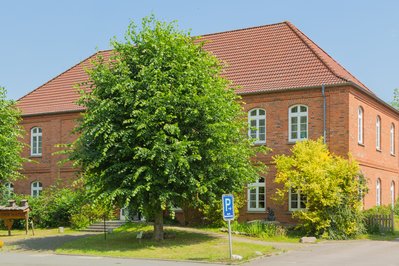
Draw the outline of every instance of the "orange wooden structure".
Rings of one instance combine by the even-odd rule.
[[[25,219],[26,224],[25,228],[26,232],[27,235],[28,231],[28,224],[29,214],[30,208],[29,208],[27,200],[21,200],[21,202],[20,206],[17,206],[15,200],[9,200],[8,202],[8,206],[0,206],[0,219],[4,219],[4,223],[8,230],[8,234],[10,237],[11,233],[11,229],[15,219]]]

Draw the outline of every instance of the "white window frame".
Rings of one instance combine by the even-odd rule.
[[[379,152],[381,149],[381,120],[379,116],[377,116],[376,121],[376,148]]]
[[[36,197],[40,196],[41,192],[42,194],[43,187],[41,182],[39,181],[35,181],[31,183],[31,195],[32,197]],[[37,186],[34,185],[37,184]],[[35,192],[37,193],[34,193]]]
[[[294,105],[289,108],[288,113],[289,111],[288,132],[289,142],[294,142],[308,139],[309,135],[308,127],[309,121],[308,115],[309,107],[305,105],[300,104],[298,105]],[[305,138],[301,138],[301,117],[306,117],[306,136]],[[296,117],[297,119],[297,128],[296,132],[297,134],[297,138],[292,138],[292,118],[293,118]],[[298,108],[298,112],[296,113],[292,113],[292,109],[294,108],[296,107]],[[300,111],[301,107],[306,107],[306,112],[302,112]]]
[[[257,144],[265,144],[266,142],[266,110],[265,110],[261,108],[254,108],[256,109],[251,109],[248,113],[248,135],[250,138],[254,138],[256,139],[254,143]],[[264,136],[264,140],[260,140],[260,121],[263,120],[264,122],[264,132],[265,130]],[[256,125],[255,124],[255,135],[257,136],[252,136],[253,129],[253,125],[251,128],[251,121],[255,121]],[[252,111],[256,111],[256,115],[251,115]],[[264,115],[260,115],[260,111],[264,111]]]
[[[292,188],[290,188],[289,191],[289,203],[288,201],[289,207],[289,211],[293,211],[306,210],[306,208],[302,208],[301,206],[301,202],[305,201],[308,199],[303,199],[304,197],[301,193],[301,191],[299,190],[295,191],[297,192],[295,193],[292,192]],[[297,200],[298,204],[296,208],[292,207],[292,194],[297,194]]]
[[[364,144],[363,133],[363,108],[360,106],[359,105],[358,112],[358,144]]]
[[[262,177],[259,179],[254,183],[248,184],[247,195],[247,210],[250,211],[258,211],[265,212],[266,210],[266,177]],[[255,190],[255,203],[256,207],[255,208],[251,207],[251,202],[253,202],[250,197],[251,195],[251,190]],[[259,207],[261,201],[259,197],[263,195],[264,201],[263,199],[264,205],[264,207]],[[259,192],[260,188],[263,188],[264,192],[263,193]],[[263,182],[259,182],[262,180],[263,178]]]
[[[42,154],[42,128],[40,127],[33,127],[31,130],[31,156],[41,156]]]
[[[390,151],[391,155],[395,155],[395,126],[392,122],[390,130]]]
[[[10,195],[13,193],[14,193],[14,187],[13,183],[9,182],[6,182],[8,183],[4,183],[6,184],[4,185],[9,196]]]
[[[379,177],[376,182],[376,206],[381,206],[381,181]]]
[[[395,202],[395,182],[393,181],[392,180],[390,189],[391,195],[391,204],[392,208],[394,208]]]

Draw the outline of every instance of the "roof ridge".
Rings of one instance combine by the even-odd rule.
[[[98,51],[88,57],[80,61],[72,66],[66,70],[62,72],[46,82],[35,89],[26,94],[17,100],[16,102],[18,102],[28,96],[46,85],[52,81],[76,67],[82,63],[90,59],[96,55],[104,51]]]
[[[351,73],[337,61],[311,39],[299,29],[289,21],[285,21],[284,23],[294,32],[317,57],[327,68],[330,72],[338,78],[339,78],[347,82],[353,82],[353,80],[350,80],[337,73],[336,69],[332,66],[314,49],[308,44],[310,43],[317,47],[319,49],[334,62],[351,76],[355,79],[355,81],[360,83],[363,87],[364,89],[372,92],[368,87],[359,80]]]
[[[254,26],[250,27],[237,29],[231,30],[229,30],[217,32],[212,33],[195,35],[194,37],[201,37],[213,35],[228,33],[233,32],[249,30],[258,28],[262,28],[266,27],[273,26],[285,23],[289,21],[282,21],[284,22],[280,22],[271,24],[267,24],[258,26]]]
[[[291,23],[287,21],[283,22],[295,33],[298,37],[308,48],[326,67],[330,72],[338,78],[343,80],[344,81],[348,82],[350,81],[341,76],[337,73],[336,72],[333,67],[320,56],[318,52],[313,49],[309,43],[309,41],[313,44],[317,46],[319,48],[331,58],[333,58],[332,57],[328,55],[325,51],[318,46],[312,41],[301,31],[297,28]],[[302,37],[304,36],[307,38],[306,39]],[[302,34],[303,36],[300,35]]]

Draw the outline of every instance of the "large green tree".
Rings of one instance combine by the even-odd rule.
[[[110,203],[130,204],[144,211],[145,216],[154,218],[154,239],[163,239],[163,212],[171,207],[188,203],[193,207],[200,207],[220,199],[223,193],[241,191],[246,183],[255,181],[262,167],[254,161],[257,150],[253,148],[246,136],[245,123],[239,98],[234,92],[228,81],[220,76],[222,67],[219,61],[203,49],[203,44],[193,39],[189,33],[179,31],[174,23],[163,23],[151,17],[143,19],[140,31],[134,23],[129,26],[124,42],[113,41],[113,55],[111,60],[97,59],[89,72],[89,82],[80,87],[83,94],[79,103],[87,109],[76,130],[80,135],[75,143],[71,157],[82,170],[83,179],[96,198]],[[88,85],[91,93],[83,92]]]
[[[296,143],[292,150],[292,155],[280,155],[275,157],[276,168],[277,168],[276,182],[283,184],[282,188],[278,189],[276,194],[278,200],[282,200],[286,198],[290,190],[299,191],[302,196],[306,196],[306,209],[294,211],[293,216],[299,219],[300,225],[308,234],[334,239],[343,239],[353,237],[362,232],[364,228],[361,211],[361,199],[367,188],[357,163],[353,158],[345,159],[330,153],[326,144],[323,144],[322,138],[316,141],[310,140]]]
[[[15,102],[6,98],[6,89],[0,86],[0,196],[3,195],[4,189],[4,184],[22,177],[19,171],[22,167],[22,163],[24,160],[21,156],[23,146],[21,139],[23,135],[23,131],[19,124],[20,120],[20,111],[15,107]]]

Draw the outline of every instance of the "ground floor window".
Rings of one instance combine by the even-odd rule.
[[[294,188],[291,188],[289,192],[289,210],[292,211],[304,209],[306,209],[306,203],[307,199],[305,195],[300,193],[302,192],[301,191]]]
[[[37,197],[41,194],[42,190],[42,183],[37,181],[33,182],[32,181],[31,188],[31,196],[33,197]]]
[[[14,192],[14,185],[12,183],[8,182],[4,184],[6,185],[5,186],[7,194],[10,195]]]
[[[263,177],[262,177],[254,183],[249,184],[248,187],[248,211],[265,211],[266,203],[265,181]]]

